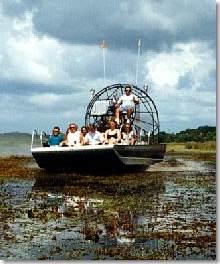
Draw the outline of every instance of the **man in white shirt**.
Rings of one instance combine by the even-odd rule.
[[[71,123],[69,126],[69,127],[67,131],[65,139],[63,143],[64,146],[80,146],[80,131],[78,131],[78,127],[75,123]]]
[[[136,104],[139,104],[139,99],[133,94],[132,93],[131,88],[128,84],[125,88],[125,94],[120,97],[116,105],[115,106],[115,121],[119,124],[120,111],[121,112],[126,112],[128,120],[129,120],[134,110],[134,108]]]
[[[104,141],[104,139],[102,135],[98,130],[97,132],[97,127],[94,123],[93,125],[89,125],[89,132],[86,134],[85,139],[85,144],[90,145],[95,145],[102,144]]]

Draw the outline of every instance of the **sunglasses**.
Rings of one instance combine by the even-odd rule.
[[[76,129],[75,125],[74,127],[68,127],[71,129]]]
[[[131,92],[131,90],[124,90],[127,92]]]

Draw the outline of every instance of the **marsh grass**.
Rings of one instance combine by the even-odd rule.
[[[0,233],[5,243],[5,260],[10,257],[14,259],[21,254],[25,260],[25,256],[22,246],[27,244],[32,247],[38,243],[35,258],[40,260],[68,259],[91,259],[152,260],[187,259],[192,259],[196,257],[200,259],[215,259],[216,222],[215,217],[215,199],[216,188],[214,172],[203,172],[149,171],[135,174],[129,173],[122,175],[111,175],[107,177],[102,175],[82,175],[75,173],[48,173],[42,169],[26,166],[34,160],[30,158],[13,156],[6,158],[0,158],[0,175],[5,176],[6,186],[10,190],[10,183],[13,176],[22,176],[17,180],[17,187],[22,186],[23,178],[32,175],[35,181],[30,193],[26,198],[28,202],[25,206],[12,203],[10,199],[14,197],[14,192],[9,200],[8,193],[2,193],[3,202],[0,208]],[[199,159],[206,161],[211,158],[215,160],[215,153],[205,152],[187,153],[181,153],[180,157]],[[66,203],[63,213],[58,210],[60,204],[64,204],[66,198],[77,197],[83,198],[77,208]],[[174,152],[171,160],[167,162],[170,167],[182,165],[174,159],[179,154]],[[24,232],[18,236],[14,232],[11,226],[15,221]],[[75,244],[75,238],[66,234],[71,231],[83,238]],[[48,247],[41,244],[46,235],[48,239]],[[13,255],[15,244],[20,247],[20,251]],[[102,201],[91,204],[86,203],[92,199]],[[18,188],[23,198],[23,188]],[[121,239],[128,242],[122,244]],[[53,249],[48,250],[51,244]],[[71,248],[66,247],[71,243]],[[32,231],[31,226],[35,227]],[[151,245],[152,240],[155,244]]]
[[[195,142],[191,141],[193,142],[177,143],[167,143],[167,151],[168,153],[173,152],[183,153],[194,152],[202,152],[200,153],[206,152],[215,153],[216,151],[216,143],[215,141],[199,142]]]
[[[212,150],[210,151],[215,151],[216,149],[216,142],[214,141],[209,141],[205,142],[189,142],[185,143],[185,148],[188,149],[193,149],[204,150],[208,151]]]
[[[34,175],[34,170],[30,168],[28,168],[27,164],[34,161],[32,157],[20,156],[11,156],[9,157],[0,157],[0,176],[5,177],[20,177],[24,178],[29,177],[33,177]]]

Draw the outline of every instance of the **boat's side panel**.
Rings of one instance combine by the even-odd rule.
[[[88,150],[58,151],[45,151],[47,150],[42,151],[32,152],[33,156],[40,167],[49,170],[62,170],[85,171],[90,171],[91,173],[98,170],[103,172],[124,170],[128,169],[136,169],[140,170],[147,169],[145,168],[151,164],[144,163],[136,164],[125,164],[122,159],[118,156],[112,148],[110,149],[92,149]]]
[[[153,158],[151,159],[159,160],[164,158],[164,155],[166,151],[166,145],[164,144],[155,144],[151,145],[115,145],[114,148],[119,154],[119,155],[129,157],[129,156],[134,157]]]
[[[112,146],[108,145],[106,146],[102,145],[93,147],[91,146],[68,148],[63,148],[59,147],[53,148],[37,148],[32,150],[32,154],[39,166],[40,167],[49,170],[61,170],[84,171],[88,171],[92,173],[94,171],[102,171],[102,173],[110,171],[131,170],[144,170],[152,164],[152,163],[161,161],[163,159],[165,151],[165,146],[159,144],[157,145],[136,145],[132,146],[126,145],[116,145]]]

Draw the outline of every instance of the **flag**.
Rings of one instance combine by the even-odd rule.
[[[100,45],[100,48],[104,49],[102,48],[107,48],[107,42],[106,44],[105,40],[103,40]]]

